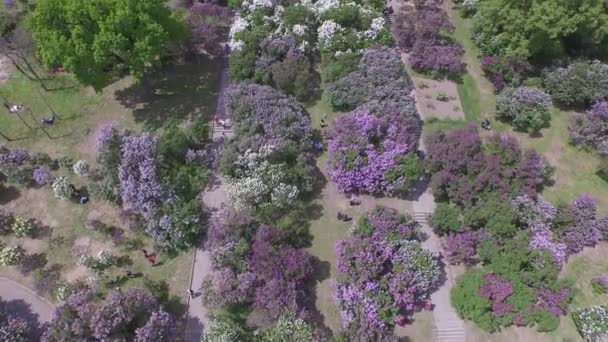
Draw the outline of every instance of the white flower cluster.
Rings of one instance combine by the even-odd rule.
[[[268,8],[272,8],[274,5],[272,1],[273,0],[254,0],[248,1],[250,0],[247,0],[243,1],[242,6],[246,8],[251,12],[252,12],[258,9]]]
[[[310,8],[314,11],[319,14],[321,14],[333,8],[336,8],[340,6],[340,4],[339,0],[320,0],[313,4],[307,5],[303,3],[305,2],[302,2],[302,4]]]
[[[336,34],[342,32],[342,27],[337,23],[331,20],[323,21],[322,25],[318,29],[318,39],[320,47],[324,47],[331,46],[333,38]]]
[[[384,18],[380,17],[378,17],[373,19],[369,29],[364,32],[364,36],[369,39],[376,39],[376,38],[380,32],[384,29],[385,22]]]
[[[297,24],[293,26],[292,31],[296,36],[304,36],[306,33],[306,27],[303,25]]]
[[[249,22],[237,14],[230,28],[229,35],[230,38],[229,45],[232,51],[236,51],[241,50],[244,45],[244,41],[236,40],[234,36],[238,33],[247,30],[249,27]]]
[[[606,305],[598,305],[589,307],[577,309],[572,312],[572,316],[579,332],[586,342],[606,341],[608,338],[608,312]]]
[[[235,209],[249,211],[262,204],[270,198],[270,204],[277,208],[284,208],[292,205],[298,197],[299,191],[296,186],[284,183],[285,177],[285,173],[283,169],[283,164],[271,164],[265,159],[272,151],[272,146],[267,146],[260,149],[259,153],[248,151],[242,156],[240,156],[236,163],[240,166],[240,174],[233,178],[228,178],[226,184],[226,188],[231,204]]]

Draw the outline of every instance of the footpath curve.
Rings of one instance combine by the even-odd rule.
[[[51,321],[55,306],[47,300],[37,294],[32,290],[16,282],[4,277],[0,277],[0,296],[4,302],[8,302],[7,306],[9,311],[14,305],[11,304],[22,301],[27,305],[29,310],[35,315],[39,323],[45,323]]]

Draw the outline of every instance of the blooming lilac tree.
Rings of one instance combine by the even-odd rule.
[[[29,322],[18,315],[11,314],[5,309],[6,303],[0,297],[0,341],[20,342],[24,342],[28,341],[31,330],[35,328],[33,322]]]
[[[585,114],[577,114],[570,129],[569,127],[571,141],[575,144],[588,149],[596,150],[600,155],[604,156],[608,155],[608,102],[604,101],[595,103]]]
[[[532,132],[536,132],[550,123],[552,102],[550,96],[539,90],[534,88],[524,87],[512,88],[508,87],[503,90],[496,99],[496,106],[497,114],[502,118],[510,121],[516,129]]]
[[[50,342],[72,340],[121,340],[156,341],[155,337],[162,336],[169,338],[175,334],[175,322],[171,316],[159,309],[159,305],[151,294],[139,289],[131,288],[123,292],[112,292],[105,301],[100,301],[94,291],[87,289],[82,289],[72,294],[56,308],[53,318],[49,324],[41,339],[45,342]]]
[[[121,160],[119,170],[120,188],[122,200],[128,209],[136,210],[147,219],[153,218],[159,204],[164,200],[164,193],[158,181],[157,174],[157,163],[156,159],[157,137],[147,133],[140,136],[127,136],[123,138],[121,149]]]
[[[380,118],[366,112],[355,111],[338,118],[330,130],[326,134],[330,156],[329,170],[332,181],[336,182],[340,191],[347,193],[367,193],[379,195],[391,195],[408,190],[418,179],[421,173],[418,166],[416,156],[412,154],[417,148],[417,121],[406,117],[397,112],[388,113]]]
[[[398,314],[409,315],[427,298],[439,279],[439,268],[438,255],[423,249],[416,240],[407,240],[416,237],[415,228],[412,222],[399,215],[396,211],[384,208],[378,208],[365,216],[354,231],[352,237],[338,242],[336,246],[337,266],[339,277],[334,285],[334,299],[341,313],[344,328],[347,334],[358,340],[387,340],[392,334],[391,330]]]
[[[49,182],[51,178],[51,174],[48,168],[42,166],[35,169],[34,169],[32,177],[36,183],[36,184],[41,185],[45,185]]]

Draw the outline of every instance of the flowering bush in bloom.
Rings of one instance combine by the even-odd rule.
[[[475,265],[478,261],[476,257],[477,247],[483,239],[490,235],[485,232],[468,230],[461,233],[449,233],[446,238],[443,244],[443,249],[447,260],[450,264],[454,265],[462,263],[468,266]]]
[[[229,93],[228,101],[232,117],[234,121],[235,137],[228,142],[224,149],[221,162],[221,169],[228,179],[228,188],[231,197],[240,208],[248,208],[254,210],[256,214],[278,214],[273,208],[288,208],[302,195],[311,191],[318,182],[314,160],[314,142],[310,119],[302,106],[293,99],[270,87],[251,84],[241,84],[232,88]]]
[[[0,265],[5,266],[12,266],[16,265],[20,262],[24,255],[24,249],[20,246],[7,246],[1,243],[0,244]]]
[[[363,111],[355,111],[338,118],[332,127],[326,134],[330,156],[329,170],[331,180],[336,182],[340,191],[348,193],[394,194],[400,191],[405,191],[418,180],[421,171],[417,169],[417,159],[412,153],[417,149],[417,121],[403,116],[399,113],[388,114],[378,117]]]
[[[566,245],[555,241],[553,232],[551,231],[554,220],[557,214],[557,210],[542,196],[538,196],[534,199],[526,195],[516,197],[512,202],[517,211],[519,218],[522,223],[526,224],[531,233],[530,244],[530,248],[542,250],[545,249],[550,251],[553,255],[553,259],[557,266],[561,266],[566,261],[567,255]]]
[[[62,176],[54,179],[51,186],[53,190],[55,197],[63,199],[69,199],[73,194],[73,190],[70,186],[70,184],[67,178],[67,177]]]
[[[599,276],[592,279],[591,282],[594,292],[600,294],[604,294],[608,293],[608,274],[604,274],[604,275]]]
[[[571,141],[575,144],[586,148],[596,150],[601,156],[608,156],[608,102],[604,101],[595,103],[585,114],[576,114],[572,127],[569,127],[570,137]]]
[[[499,278],[493,274],[489,274],[485,276],[486,283],[480,287],[480,296],[491,301],[492,312],[494,315],[500,317],[512,312],[512,307],[510,303],[505,300],[513,293],[513,288],[512,284]]]
[[[551,117],[551,112],[552,102],[550,96],[539,90],[534,88],[524,87],[513,88],[507,87],[497,96],[496,103],[497,114],[502,118],[510,121],[516,129],[532,132],[536,132],[549,124]]]
[[[221,6],[215,3],[207,2],[194,2],[189,9],[187,17],[187,22],[191,32],[191,39],[197,51],[203,51],[215,54],[219,54],[223,52],[221,46],[225,33],[228,31],[229,21],[231,14],[231,10],[226,7]]]
[[[462,61],[463,49],[458,45],[445,39],[442,34],[446,32],[452,32],[454,28],[445,12],[436,2],[419,3],[416,11],[408,11],[402,10],[397,13],[392,28],[398,47],[402,50],[410,53],[409,62],[414,70],[435,75],[452,76],[462,74],[465,70],[465,65]]]
[[[558,68],[544,73],[544,86],[555,102],[568,106],[582,106],[603,100],[608,100],[608,65],[598,61],[588,62],[574,62],[566,67]]]
[[[32,330],[36,328],[30,323],[19,315],[10,314],[8,308],[6,308],[7,304],[0,297],[0,341],[23,342],[29,340],[29,335]]]
[[[73,171],[76,175],[80,176],[84,176],[88,174],[90,166],[89,165],[85,160],[78,160],[73,166]]]
[[[608,334],[608,306],[604,305],[597,305],[584,308],[575,309],[572,313],[572,317],[578,331],[583,338],[585,342],[592,342],[604,340]]]
[[[352,110],[360,106],[378,115],[388,110],[397,111],[407,116],[417,117],[414,99],[408,95],[412,89],[412,83],[405,71],[398,52],[394,49],[388,48],[379,48],[366,51],[359,62],[357,69],[327,86],[327,90],[333,107],[342,110]]]
[[[141,214],[147,219],[150,219],[156,212],[158,206],[164,198],[164,193],[158,181],[157,174],[157,159],[156,161],[157,137],[148,133],[138,136],[124,136],[121,148],[121,156],[119,170],[120,189],[122,200],[128,209],[132,209]]]
[[[487,191],[497,192],[502,195],[516,196],[522,194],[527,194],[534,197],[550,177],[552,169],[540,155],[533,151],[522,152],[516,140],[512,137],[495,135],[484,146],[476,126],[469,126],[468,128],[452,130],[446,133],[442,132],[431,136],[427,139],[427,158],[428,171],[433,174],[431,183],[435,197],[439,199],[448,199],[457,204],[468,206],[474,202]]]
[[[497,56],[486,56],[481,59],[481,66],[484,73],[492,82],[496,91],[502,91],[506,86],[515,87],[520,86],[526,74],[530,71],[532,67],[526,60],[517,58],[508,58]]]
[[[84,288],[69,296],[66,300],[56,307],[53,317],[40,341],[47,342],[70,340],[125,340],[150,341],[147,337],[153,338],[160,336],[170,339],[175,335],[175,322],[173,318],[161,309],[152,295],[140,289],[130,288],[123,292],[113,292],[104,300],[99,300],[94,291]]]
[[[336,246],[338,277],[334,287],[334,299],[340,311],[346,334],[360,340],[373,340],[384,341],[391,337],[397,314],[408,315],[421,305],[423,300],[427,298],[439,279],[439,266],[438,255],[422,248],[419,242],[412,239],[417,237],[415,222],[391,209],[380,207],[364,216],[353,231],[353,236],[346,240],[339,241]]]
[[[207,244],[214,270],[213,274],[203,282],[203,297],[207,305],[218,307],[234,304],[253,304],[254,308],[263,311],[269,320],[277,320],[287,309],[302,317],[308,317],[307,309],[309,296],[307,285],[313,274],[313,257],[302,249],[295,248],[287,243],[288,234],[265,225],[259,225],[248,216],[231,208],[225,208],[210,217],[209,232]]]
[[[48,183],[51,177],[51,174],[48,168],[41,166],[42,167],[37,167],[33,172],[32,177],[36,183],[36,184],[40,185],[44,185]]]
[[[98,153],[102,153],[108,149],[112,143],[114,141],[118,138],[119,134],[118,128],[118,124],[114,122],[102,125],[96,128],[95,137],[95,146]]]

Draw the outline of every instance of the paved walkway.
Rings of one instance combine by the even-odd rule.
[[[457,314],[451,304],[450,293],[455,281],[450,265],[446,264],[444,268],[445,272],[445,280],[441,287],[431,295],[431,300],[434,304],[433,316],[435,325],[435,342],[466,342],[466,335],[464,322]],[[412,208],[414,219],[420,223],[423,231],[428,237],[423,243],[424,247],[434,251],[441,252],[441,243],[439,237],[435,235],[427,221],[429,216],[434,212],[436,205],[429,186],[426,191],[419,196],[416,200],[412,202]],[[426,151],[424,144],[424,137],[421,135],[419,143],[421,150]],[[422,114],[420,110],[418,101],[416,101],[416,105],[418,112]],[[416,95],[415,91],[412,91],[412,97]]]
[[[18,283],[6,278],[0,277],[0,296],[4,302],[8,302],[6,307],[7,311],[14,311],[19,314],[25,314],[28,320],[37,319],[39,323],[45,323],[51,320],[54,309],[54,305],[31,290]],[[36,317],[27,317],[27,315],[33,315]]]
[[[211,269],[210,256],[208,251],[204,249],[204,241],[201,241],[195,252],[193,262],[190,287],[196,294],[195,298],[189,298],[188,303],[188,313],[185,332],[186,342],[200,342],[208,326],[208,311],[203,304],[200,288],[205,277],[211,274]],[[212,182],[216,181],[203,195],[202,199],[205,206],[210,212],[217,211],[228,202],[228,197],[222,187],[222,183],[221,179],[212,177]],[[218,101],[216,111],[216,115],[221,119],[227,119],[226,106],[226,98],[225,91],[229,85],[227,55],[223,61],[220,79],[220,87]],[[213,138],[219,138],[224,137],[229,138],[233,133],[231,129],[222,129],[214,125]]]

